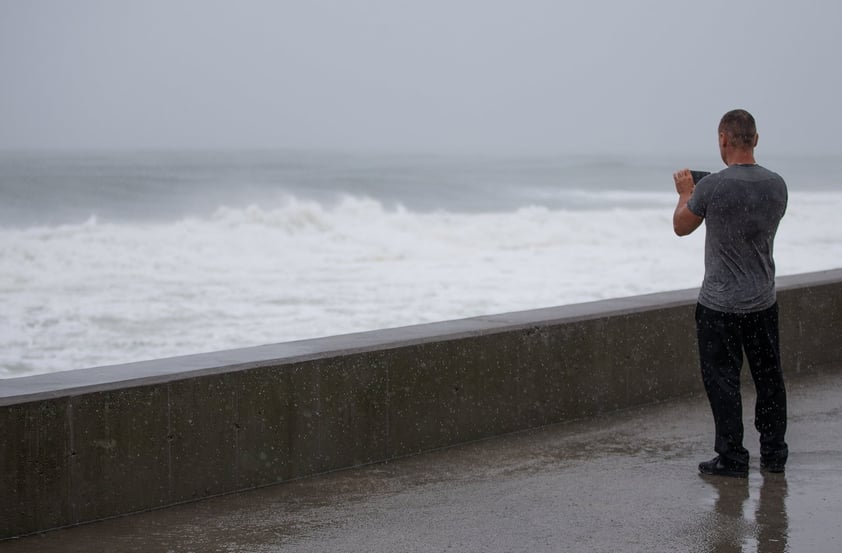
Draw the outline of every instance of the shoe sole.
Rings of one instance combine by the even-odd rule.
[[[748,471],[707,471],[699,468],[699,474],[706,476],[720,476],[734,478],[748,478]]]

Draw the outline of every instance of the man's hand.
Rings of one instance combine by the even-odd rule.
[[[673,216],[674,232],[679,236],[683,236],[691,233],[699,227],[703,220],[688,209],[687,204],[694,191],[695,185],[693,181],[692,175],[689,169],[683,169],[673,174],[676,190],[680,196]]]
[[[683,169],[673,174],[676,190],[681,197],[685,195],[689,198],[692,194],[695,187],[690,169]]]

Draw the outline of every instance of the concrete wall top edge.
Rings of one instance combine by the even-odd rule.
[[[389,349],[444,339],[449,340],[475,335],[515,330],[526,327],[538,327],[691,304],[696,300],[698,289],[686,289],[538,309],[349,334],[137,362],[0,380],[0,406],[26,403],[34,401],[126,387],[150,385],[193,377],[239,371],[264,366],[275,366],[380,349]],[[782,289],[825,284],[842,281],[842,269],[778,278],[778,287]]]
[[[198,376],[232,372],[265,366],[292,364],[298,362],[378,349],[390,349],[429,341],[458,339],[472,335],[514,330],[520,327],[536,327],[660,308],[692,302],[698,290],[680,290],[515,312],[303,340],[114,365],[73,370],[9,379],[0,379],[0,406],[82,394],[125,387],[151,385]]]
[[[797,288],[807,286],[813,286],[838,283],[842,280],[842,268],[808,273],[780,276],[776,280],[776,286],[779,291],[793,288]]]

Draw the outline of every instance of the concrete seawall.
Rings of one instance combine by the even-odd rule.
[[[0,381],[0,539],[145,510],[403,456],[496,435],[700,392],[693,321],[696,290],[687,290],[364,333]],[[842,269],[778,279],[784,364],[788,378],[824,370],[842,361]]]

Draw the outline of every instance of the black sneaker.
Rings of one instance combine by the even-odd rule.
[[[741,464],[721,458],[719,455],[713,459],[699,464],[699,470],[701,474],[708,475],[722,476],[744,478],[748,476],[748,464]]]
[[[774,459],[767,459],[761,458],[760,467],[762,471],[773,473],[781,473],[785,472],[785,461]]]

